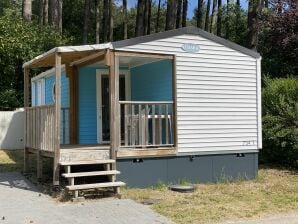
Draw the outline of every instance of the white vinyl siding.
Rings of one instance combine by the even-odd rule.
[[[261,116],[257,108],[260,104],[260,90],[256,90],[259,84],[257,77],[257,59],[202,37],[194,35],[181,35],[172,37],[134,45],[122,48],[116,50],[170,54],[176,54],[177,104],[177,122],[178,144],[178,152],[182,153],[234,150],[256,150],[260,148]],[[190,53],[183,51],[181,47],[186,43],[198,44],[200,47],[200,51],[196,53]]]

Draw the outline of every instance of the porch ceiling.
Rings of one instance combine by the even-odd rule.
[[[89,56],[96,53],[103,51],[110,48],[112,44],[108,43],[106,44],[94,45],[72,46],[62,47],[58,47],[54,48],[49,51],[42,54],[23,64],[23,67],[35,68],[40,67],[51,67],[55,65],[55,54],[60,52],[61,56],[61,64],[69,64],[73,62]]]
[[[159,58],[145,57],[140,57],[124,56],[120,56],[119,61],[119,66],[122,67],[126,67],[131,68],[155,62],[162,60],[164,60]],[[88,66],[89,67],[105,66],[105,64],[104,60],[101,61]]]

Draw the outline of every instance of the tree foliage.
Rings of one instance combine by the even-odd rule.
[[[283,9],[280,13],[278,10],[273,13],[269,14],[268,18],[264,22],[263,26],[263,30],[260,34],[260,40],[258,49],[261,53],[263,57],[262,68],[263,73],[268,74],[273,77],[285,77],[289,75],[298,75],[298,64],[297,60],[298,52],[298,13],[297,9],[289,9],[287,10]]]
[[[51,29],[47,27],[40,28],[39,26],[33,23],[24,23],[21,17],[10,13],[8,13],[0,18],[0,72],[0,92],[1,96],[14,95],[18,98],[16,105],[14,102],[6,103],[0,100],[1,104],[12,105],[12,109],[18,106],[21,106],[23,94],[23,77],[22,64],[36,56],[58,45],[61,45],[66,43],[60,35]],[[13,101],[14,101],[14,97],[7,97]]]
[[[281,78],[277,79],[273,79],[265,78],[265,87],[262,92],[263,106],[263,150],[261,150],[261,158],[263,161],[285,165],[295,166],[298,167],[298,78],[289,78],[285,79]]]

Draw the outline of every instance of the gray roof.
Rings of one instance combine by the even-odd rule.
[[[190,27],[185,27],[181,28],[153,34],[129,39],[120,41],[112,42],[113,49],[114,48],[121,48],[129,46],[152,41],[171,37],[186,34],[198,35],[205,38],[215,42],[223,45],[240,52],[253,57],[256,58],[261,58],[260,54],[254,51],[247,48],[241,46],[223,38],[219,37],[215,35],[200,29],[196,27],[188,26]]]

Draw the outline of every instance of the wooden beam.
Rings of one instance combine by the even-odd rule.
[[[26,108],[29,107],[29,92],[30,94],[29,85],[29,77],[30,71],[29,67],[25,67],[24,70],[24,99],[25,115],[24,132],[24,146],[25,144],[24,153],[24,173],[27,173],[28,171],[28,167],[29,161],[28,156],[29,158],[29,153],[27,147],[26,148],[28,136],[27,129],[28,122],[26,114]]]
[[[153,53],[139,52],[123,51],[115,51],[115,55],[117,56],[128,57],[143,57],[147,58],[164,59],[168,59],[173,60],[174,56],[174,55],[165,54]]]
[[[176,153],[176,152],[175,148],[152,148],[147,150],[141,149],[131,148],[129,149],[122,149],[117,152],[117,158],[135,158],[154,157],[158,157],[171,155],[175,155]]]
[[[101,51],[96,53],[83,58],[73,62],[72,64],[71,62],[71,66],[83,67],[88,65],[93,64],[97,62],[105,60],[105,51]]]
[[[56,53],[55,58],[55,125],[54,127],[55,131],[54,146],[54,150],[55,154],[54,157],[53,178],[53,185],[59,185],[59,175],[60,177],[59,169],[60,149],[60,121],[61,101],[61,55],[60,53]]]
[[[77,144],[78,142],[78,69],[76,66],[72,66],[71,72],[69,76],[69,103],[70,101],[69,110],[69,130],[70,144]]]

